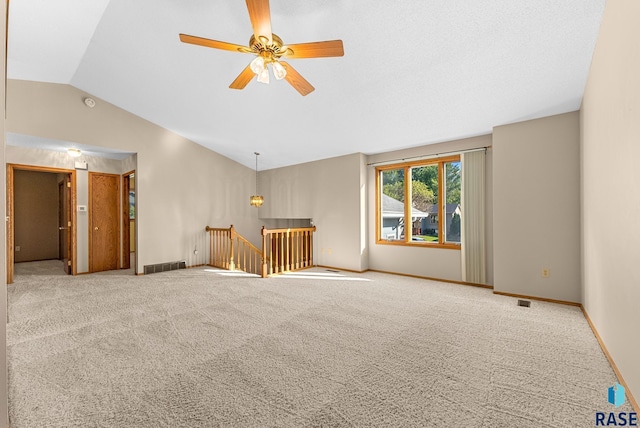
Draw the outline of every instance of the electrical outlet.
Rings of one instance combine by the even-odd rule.
[[[198,255],[198,250],[196,250],[198,249],[194,250],[194,255]]]
[[[19,246],[15,246],[15,250],[16,252],[21,251],[21,247]]]
[[[542,277],[547,278],[550,276],[550,270],[547,268],[543,268],[542,271]]]

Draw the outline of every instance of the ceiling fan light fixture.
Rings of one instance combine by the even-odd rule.
[[[286,70],[284,66],[279,62],[278,61],[274,61],[272,65],[273,65],[273,69],[274,75],[277,80],[281,80],[286,77]]]
[[[258,56],[253,60],[251,61],[250,66],[251,69],[256,75],[260,75],[266,68],[265,62],[263,57],[262,56]]]
[[[257,80],[262,83],[269,84],[269,75],[268,68],[265,67],[258,75]]]

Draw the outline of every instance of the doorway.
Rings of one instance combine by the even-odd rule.
[[[7,164],[7,284],[13,283],[15,272],[15,263],[45,260],[59,260],[61,273],[76,274],[76,178],[74,170],[11,164]]]
[[[89,172],[89,269],[90,273],[119,269],[120,263],[120,175],[94,172]]]
[[[122,234],[123,238],[122,249],[122,269],[128,269],[132,268],[136,273],[136,219],[137,215],[136,210],[136,195],[135,170],[123,174],[122,179],[123,186],[122,199],[123,203],[122,210]]]

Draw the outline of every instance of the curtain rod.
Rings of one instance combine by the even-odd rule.
[[[417,160],[423,160],[435,158],[445,155],[458,154],[474,152],[481,151],[485,151],[492,146],[485,146],[479,148],[464,150],[444,152],[439,153],[430,155],[416,156],[385,161],[370,163],[367,164],[367,166],[375,166],[384,165]]]

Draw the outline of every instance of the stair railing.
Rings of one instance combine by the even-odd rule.
[[[313,266],[313,236],[316,226],[307,228],[266,229],[262,227],[263,245],[263,263],[262,276],[265,277],[271,275],[308,268]]]
[[[227,228],[212,228],[207,226],[205,230],[209,233],[210,241],[210,256],[209,265],[215,267],[223,269],[234,270],[235,266],[233,262],[233,258],[231,234],[233,227]]]
[[[232,225],[232,243],[231,258],[234,263],[235,269],[258,275],[262,275],[262,268],[263,260],[262,251],[241,235],[235,232],[235,230]]]
[[[262,251],[237,232],[232,224],[229,228],[212,228],[207,226],[205,230],[209,232],[210,240],[210,257],[209,266],[230,270],[241,270],[245,272],[261,275],[262,269]]]
[[[236,231],[233,225],[228,228],[212,228],[207,226],[205,230],[210,234],[210,266],[230,270],[238,270],[259,275],[264,278],[268,276],[313,267],[313,234],[316,230],[315,226],[310,228],[268,229],[262,227],[262,249],[259,249]]]

